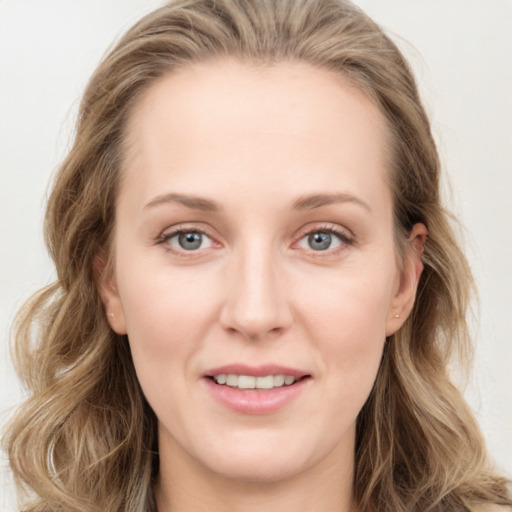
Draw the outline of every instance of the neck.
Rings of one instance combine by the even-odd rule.
[[[346,453],[344,447],[335,450],[320,463],[292,476],[278,480],[266,481],[251,481],[226,477],[201,466],[198,462],[185,454],[173,451],[172,463],[161,453],[159,474],[155,487],[155,495],[158,512],[190,512],[200,510],[215,512],[230,510],[241,512],[308,512],[312,510],[324,512],[353,512],[357,509],[353,496],[353,482],[354,460],[353,449]]]

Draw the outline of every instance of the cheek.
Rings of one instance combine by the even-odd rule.
[[[140,382],[147,394],[152,394],[151,389],[160,386],[164,380],[174,386],[183,385],[183,379],[169,379],[169,375],[181,376],[188,373],[190,362],[196,352],[201,349],[202,341],[206,338],[207,322],[204,320],[212,315],[211,293],[204,280],[201,288],[185,274],[178,272],[173,272],[167,267],[156,266],[143,270],[134,263],[120,263],[118,273],[119,291],[122,302],[128,336],[134,362]]]
[[[133,282],[125,281],[122,294],[129,343],[138,380],[148,402],[158,417],[162,421],[173,431],[181,431],[181,414],[187,414],[191,405],[183,397],[189,396],[189,391],[193,388],[194,362],[195,355],[201,350],[204,335],[203,326],[197,319],[202,317],[201,301],[190,287],[180,287],[176,280],[166,279],[164,272],[154,281],[149,275],[146,279]]]
[[[315,287],[308,287],[303,290],[302,309],[308,311],[310,329],[318,329],[324,332],[327,339],[337,340],[344,339],[354,350],[363,349],[365,345],[375,339],[381,340],[385,339],[386,322],[393,292],[393,282],[385,275],[357,275],[353,272],[349,275],[341,275],[337,278],[332,278],[326,283],[317,282]]]
[[[317,286],[317,293],[305,295],[303,311],[307,306],[308,314],[305,323],[309,332],[309,338],[314,341],[321,356],[325,372],[333,377],[330,382],[335,386],[342,385],[344,398],[348,400],[355,396],[365,400],[372,387],[379,366],[386,337],[386,323],[393,290],[393,283],[386,273],[373,273],[372,277],[363,277],[354,270],[350,276],[341,276],[325,287]]]
[[[174,339],[179,339],[188,334],[191,326],[198,326],[197,319],[203,315],[206,302],[205,298],[211,295],[211,283],[202,276],[195,269],[183,267],[173,267],[166,258],[164,251],[151,248],[142,250],[137,248],[124,252],[129,254],[116,261],[116,276],[127,327],[128,334],[138,338],[145,338],[149,345],[155,345],[161,341],[167,345],[172,343]]]

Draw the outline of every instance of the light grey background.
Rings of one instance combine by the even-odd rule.
[[[447,175],[445,194],[448,205],[461,219],[466,228],[465,237],[467,249],[480,293],[480,320],[474,327],[477,350],[476,369],[466,393],[479,418],[492,455],[500,467],[512,476],[512,206],[512,2],[508,0],[357,0],[358,4],[390,32],[413,64],[429,111]],[[50,177],[69,147],[79,99],[87,79],[110,43],[142,15],[163,2],[159,0],[0,0],[0,424],[23,396],[8,357],[8,330],[15,311],[31,293],[52,280],[54,272],[45,251],[41,230],[45,198]],[[4,458],[0,458],[0,510],[14,511],[12,487]]]

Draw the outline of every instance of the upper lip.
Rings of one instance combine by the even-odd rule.
[[[244,364],[229,364],[208,370],[205,374],[206,377],[213,377],[222,374],[247,375],[248,376],[261,377],[271,375],[279,375],[292,376],[296,379],[311,375],[309,373],[299,369],[287,367],[275,364],[267,364],[255,366],[251,366]]]

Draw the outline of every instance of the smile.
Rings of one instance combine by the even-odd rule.
[[[213,380],[219,385],[223,385],[242,390],[250,389],[263,390],[268,390],[294,384],[297,380],[294,376],[281,374],[275,375],[258,376],[230,374],[220,374],[213,376]]]
[[[313,377],[309,372],[294,368],[271,364],[256,367],[243,364],[231,364],[213,369],[205,373],[202,380],[211,397],[220,405],[237,413],[253,415],[271,414],[283,409],[296,400],[312,385]]]

